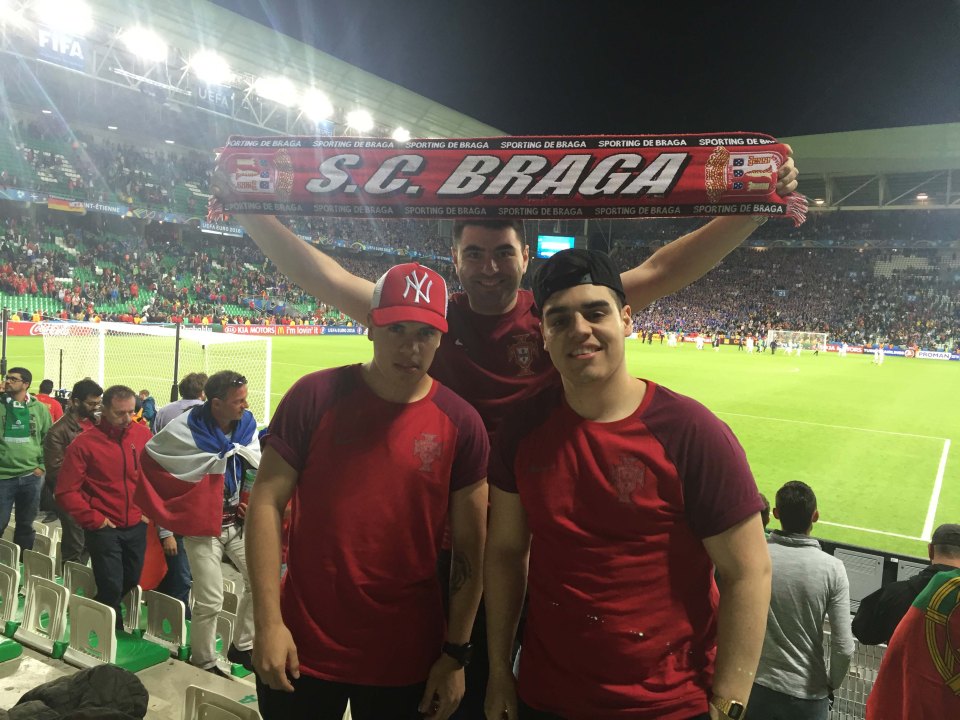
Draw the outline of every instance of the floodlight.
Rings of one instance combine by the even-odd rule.
[[[328,97],[320,91],[314,88],[310,88],[303,93],[300,102],[300,106],[306,116],[314,122],[320,122],[329,118],[334,109],[332,104]]]
[[[53,29],[75,37],[84,35],[93,28],[93,17],[89,6],[82,0],[36,0],[33,6],[34,14],[41,23]]]
[[[925,201],[929,199],[929,195],[925,192],[921,192],[916,195],[916,199],[920,201]]]
[[[348,126],[360,132],[367,132],[374,128],[374,122],[372,117],[366,110],[354,110],[347,114],[346,120]]]
[[[119,128],[117,126],[113,125],[108,125],[107,128],[109,130],[115,131]]]
[[[189,68],[200,81],[210,84],[225,84],[233,80],[233,74],[226,60],[216,52],[209,50],[201,50],[192,56],[189,62]]]
[[[820,198],[815,198],[814,200],[814,204],[818,206],[821,206],[825,203],[824,199]]]
[[[133,26],[122,33],[121,38],[129,51],[135,55],[150,62],[162,62],[167,59],[168,49],[166,44],[160,36],[152,30],[141,26]]]
[[[409,131],[402,127],[397,127],[394,131],[392,135],[393,139],[398,142],[404,143],[410,140],[411,135]]]
[[[48,115],[52,114],[52,111],[48,109],[42,109],[41,112],[43,114]]]
[[[14,0],[0,0],[0,24],[4,25],[8,25],[16,27],[26,27],[26,22],[21,9],[14,10]]]
[[[293,84],[290,80],[284,77],[258,78],[254,84],[254,91],[261,97],[289,107],[295,105],[297,98],[297,94]]]
[[[165,139],[164,142],[171,145],[175,144],[175,141],[171,139]]]

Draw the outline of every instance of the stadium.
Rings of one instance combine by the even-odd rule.
[[[236,370],[249,386],[249,407],[261,428],[268,425],[285,393],[307,373],[370,360],[366,320],[322,301],[281,272],[235,218],[207,216],[217,152],[230,136],[426,139],[491,138],[509,134],[204,0],[167,0],[134,21],[128,4],[110,0],[0,0],[0,306],[4,308],[2,369],[28,368],[35,387],[48,378],[61,399],[81,379],[148,390],[158,407],[178,399],[178,384],[185,374]],[[788,137],[810,207],[806,222],[796,227],[780,218],[762,225],[702,278],[631,313],[634,333],[625,341],[629,373],[697,399],[731,428],[742,445],[760,491],[771,500],[786,481],[800,480],[816,488],[820,516],[813,535],[845,566],[854,613],[863,597],[924,570],[935,528],[960,519],[957,400],[960,389],[960,210],[960,122]],[[125,598],[126,645],[75,630],[98,610],[71,603],[84,593],[85,568],[66,568],[60,555],[61,523],[40,512],[35,551],[19,551],[10,517],[0,563],[0,610],[6,631],[0,646],[0,708],[12,708],[28,690],[109,663],[135,671],[150,697],[137,718],[260,718],[253,674],[227,658],[239,612],[242,577],[224,562],[227,590],[217,630],[219,677],[190,664],[185,610],[146,590]],[[280,219],[304,244],[325,254],[354,276],[373,282],[398,263],[416,262],[440,274],[452,294],[464,290],[451,259],[455,220],[297,215]],[[606,218],[523,220],[534,268],[564,247],[601,250],[625,273],[705,222],[697,218],[630,219]],[[836,690],[830,718],[860,718],[886,647],[858,643],[845,682]]]

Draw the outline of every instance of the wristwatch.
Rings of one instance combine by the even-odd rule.
[[[745,717],[745,712],[746,708],[744,704],[735,700],[729,700],[715,695],[710,698],[709,703],[724,715],[722,716],[735,720],[739,720]]]
[[[462,644],[456,644],[445,642],[442,647],[442,652],[457,661],[462,667],[466,667],[470,662],[472,658],[474,648],[473,644],[469,642]]]

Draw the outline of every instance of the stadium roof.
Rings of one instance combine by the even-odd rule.
[[[233,71],[239,74],[238,90],[248,95],[253,81],[260,76],[281,75],[289,79],[302,91],[313,86],[327,94],[336,109],[334,119],[340,125],[346,113],[357,108],[369,111],[380,129],[389,131],[400,125],[420,137],[460,137],[502,135],[502,131],[362,70],[205,0],[167,0],[156,2],[117,0],[91,0],[91,11],[98,22],[115,27],[128,27],[136,22],[155,31],[184,58],[201,49],[214,50],[225,58]]]
[[[792,146],[801,176],[801,190],[811,198],[822,199],[824,208],[867,209],[905,209],[960,208],[960,123],[859,131],[781,138]]]

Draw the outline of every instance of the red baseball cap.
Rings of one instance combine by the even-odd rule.
[[[443,332],[447,332],[448,326],[446,318],[447,304],[447,289],[445,281],[436,271],[416,263],[405,263],[393,267],[381,276],[377,282],[374,289],[371,312],[373,323],[377,326],[383,326],[401,322],[419,322],[435,328]]]

